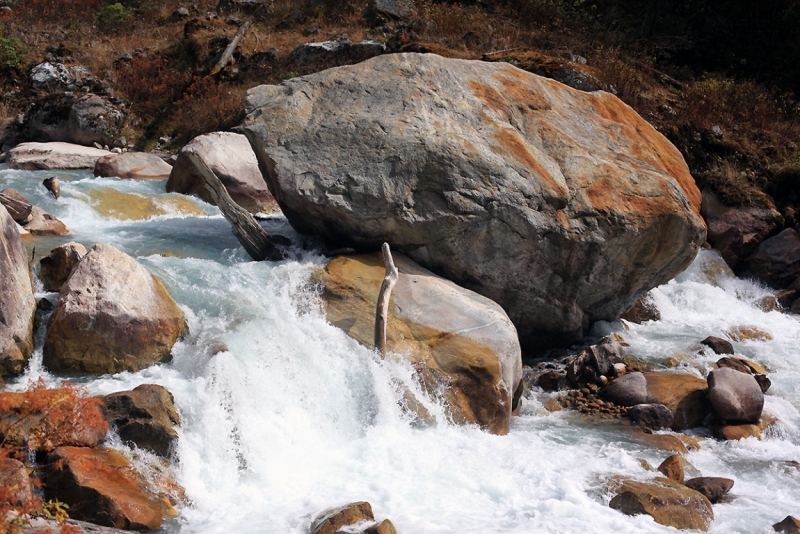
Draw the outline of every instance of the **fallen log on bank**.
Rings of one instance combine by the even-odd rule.
[[[217,74],[227,65],[240,42],[250,27],[261,14],[267,11],[272,4],[272,0],[269,3],[263,2],[240,27],[235,36],[222,55],[220,59],[212,69],[209,74],[209,76],[213,76]]]
[[[268,233],[261,227],[256,219],[247,211],[235,202],[219,179],[198,154],[186,151],[186,154],[197,169],[213,199],[231,225],[234,234],[251,257],[257,261],[267,260],[278,261],[285,257],[272,241]]]

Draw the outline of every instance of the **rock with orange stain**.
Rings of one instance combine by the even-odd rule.
[[[176,516],[176,512],[167,496],[158,489],[151,487],[143,476],[134,469],[126,457],[116,450],[105,448],[59,447],[49,456],[43,470],[43,479],[46,499],[56,499],[70,505],[69,513],[72,518],[104,526],[130,530],[159,529],[164,518]]]
[[[249,90],[246,99],[247,118],[243,126],[269,187],[291,224],[301,233],[314,234],[356,249],[377,249],[384,240],[425,267],[502,305],[515,323],[525,349],[579,340],[590,321],[610,320],[631,307],[641,293],[672,278],[690,264],[707,233],[699,213],[701,196],[680,153],[668,140],[620,100],[607,92],[581,92],[506,64],[449,59],[434,55],[409,53],[382,56],[360,63]]]

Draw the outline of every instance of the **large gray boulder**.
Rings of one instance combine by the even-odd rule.
[[[631,307],[641,293],[672,278],[691,262],[706,234],[699,212],[700,194],[679,151],[613,94],[580,92],[505,64],[448,59],[430,54],[393,54],[247,91],[245,129],[268,185],[290,223],[301,233],[317,235],[362,250],[377,249],[385,240],[425,267],[502,305],[516,325],[524,345],[530,348],[579,340],[587,324],[598,319],[610,320]]]
[[[28,256],[15,222],[4,207],[0,204],[0,377],[21,373],[33,350],[33,319],[36,307],[28,265]]]
[[[174,192],[198,196],[207,202],[214,204],[213,199],[198,171],[188,154],[195,154],[201,158],[220,180],[234,201],[247,210],[256,213],[277,211],[277,206],[259,170],[257,160],[249,143],[244,135],[231,132],[213,132],[195,138],[180,151],[170,173],[166,188],[167,192]]]
[[[31,142],[18,145],[9,151],[7,161],[11,168],[26,170],[49,170],[60,169],[64,170],[77,169],[92,169],[100,157],[112,154],[112,152],[96,148],[61,142],[55,142],[41,143]]]
[[[124,108],[114,104],[107,98],[92,94],[80,96],[69,93],[49,97],[36,103],[26,116],[23,131],[28,139],[38,142],[60,141],[89,146],[96,142],[102,145],[113,145],[121,135],[126,115]]]
[[[60,291],[59,301],[49,323],[44,346],[44,363],[50,370],[92,373],[109,373],[141,370],[156,363],[169,360],[171,348],[184,331],[184,314],[172,299],[163,284],[131,257],[108,244],[97,244],[81,259]]]
[[[711,371],[707,377],[709,393],[709,401],[714,412],[723,422],[737,424],[757,423],[760,419],[764,403],[764,395],[758,383],[753,375],[741,372],[731,368],[724,367]]]

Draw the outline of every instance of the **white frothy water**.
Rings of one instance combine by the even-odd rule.
[[[53,173],[0,170],[0,188],[13,187],[64,221],[73,233],[66,238],[31,238],[40,254],[69,239],[90,245],[105,241],[132,255],[163,280],[186,313],[191,333],[173,349],[173,362],[141,371],[97,378],[85,383],[93,394],[105,394],[147,383],[160,383],[174,394],[183,422],[179,430],[175,472],[190,501],[165,531],[192,533],[305,533],[317,512],[335,505],[367,499],[379,518],[389,517],[401,533],[458,533],[675,532],[646,516],[628,517],[609,508],[603,481],[613,475],[653,478],[640,464],[641,458],[656,466],[669,454],[634,442],[615,425],[590,424],[573,412],[547,413],[541,405],[550,396],[533,390],[507,436],[493,436],[475,428],[451,426],[433,403],[429,405],[440,424],[418,429],[398,405],[397,382],[412,386],[410,369],[400,363],[384,362],[324,320],[310,275],[325,259],[299,247],[300,240],[281,217],[263,223],[297,242],[293,258],[277,263],[249,261],[216,208],[195,200],[205,216],[163,215],[142,221],[121,221],[98,214],[91,201],[90,190],[103,186],[141,195],[163,193],[164,182],[94,179],[83,173],[62,173],[62,199],[54,201],[39,183]],[[710,532],[770,532],[769,525],[800,511],[800,471],[785,462],[800,461],[800,376],[797,369],[800,324],[787,314],[760,312],[753,304],[767,289],[720,274],[715,285],[706,274],[719,259],[713,252],[703,252],[686,272],[652,292],[663,320],[640,325],[616,325],[634,355],[655,365],[677,356],[685,370],[701,376],[717,358],[698,344],[701,339],[739,327],[756,328],[770,334],[771,340],[733,343],[739,354],[767,366],[773,383],[764,410],[780,419],[780,432],[761,441],[719,442],[706,438],[701,449],[686,456],[704,475],[734,478],[734,501],[713,506],[716,518]],[[54,385],[62,380],[43,371],[39,352],[16,388],[41,375]]]

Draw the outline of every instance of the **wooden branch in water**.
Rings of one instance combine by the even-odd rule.
[[[263,13],[267,7],[267,3],[265,2],[260,5],[240,27],[235,36],[222,55],[220,59],[212,69],[209,76],[214,76],[222,70],[230,60],[233,53],[250,27],[255,21],[257,17]]]
[[[252,215],[234,201],[220,180],[206,164],[198,154],[187,150],[186,154],[192,163],[197,169],[213,199],[231,225],[233,233],[251,257],[258,262],[266,259],[276,261],[283,259],[283,255],[275,246],[266,232]]]
[[[374,337],[374,348],[384,357],[386,353],[387,323],[391,293],[398,279],[398,271],[394,263],[388,243],[382,244],[382,251],[385,267],[385,277],[382,283],[377,302]]]

